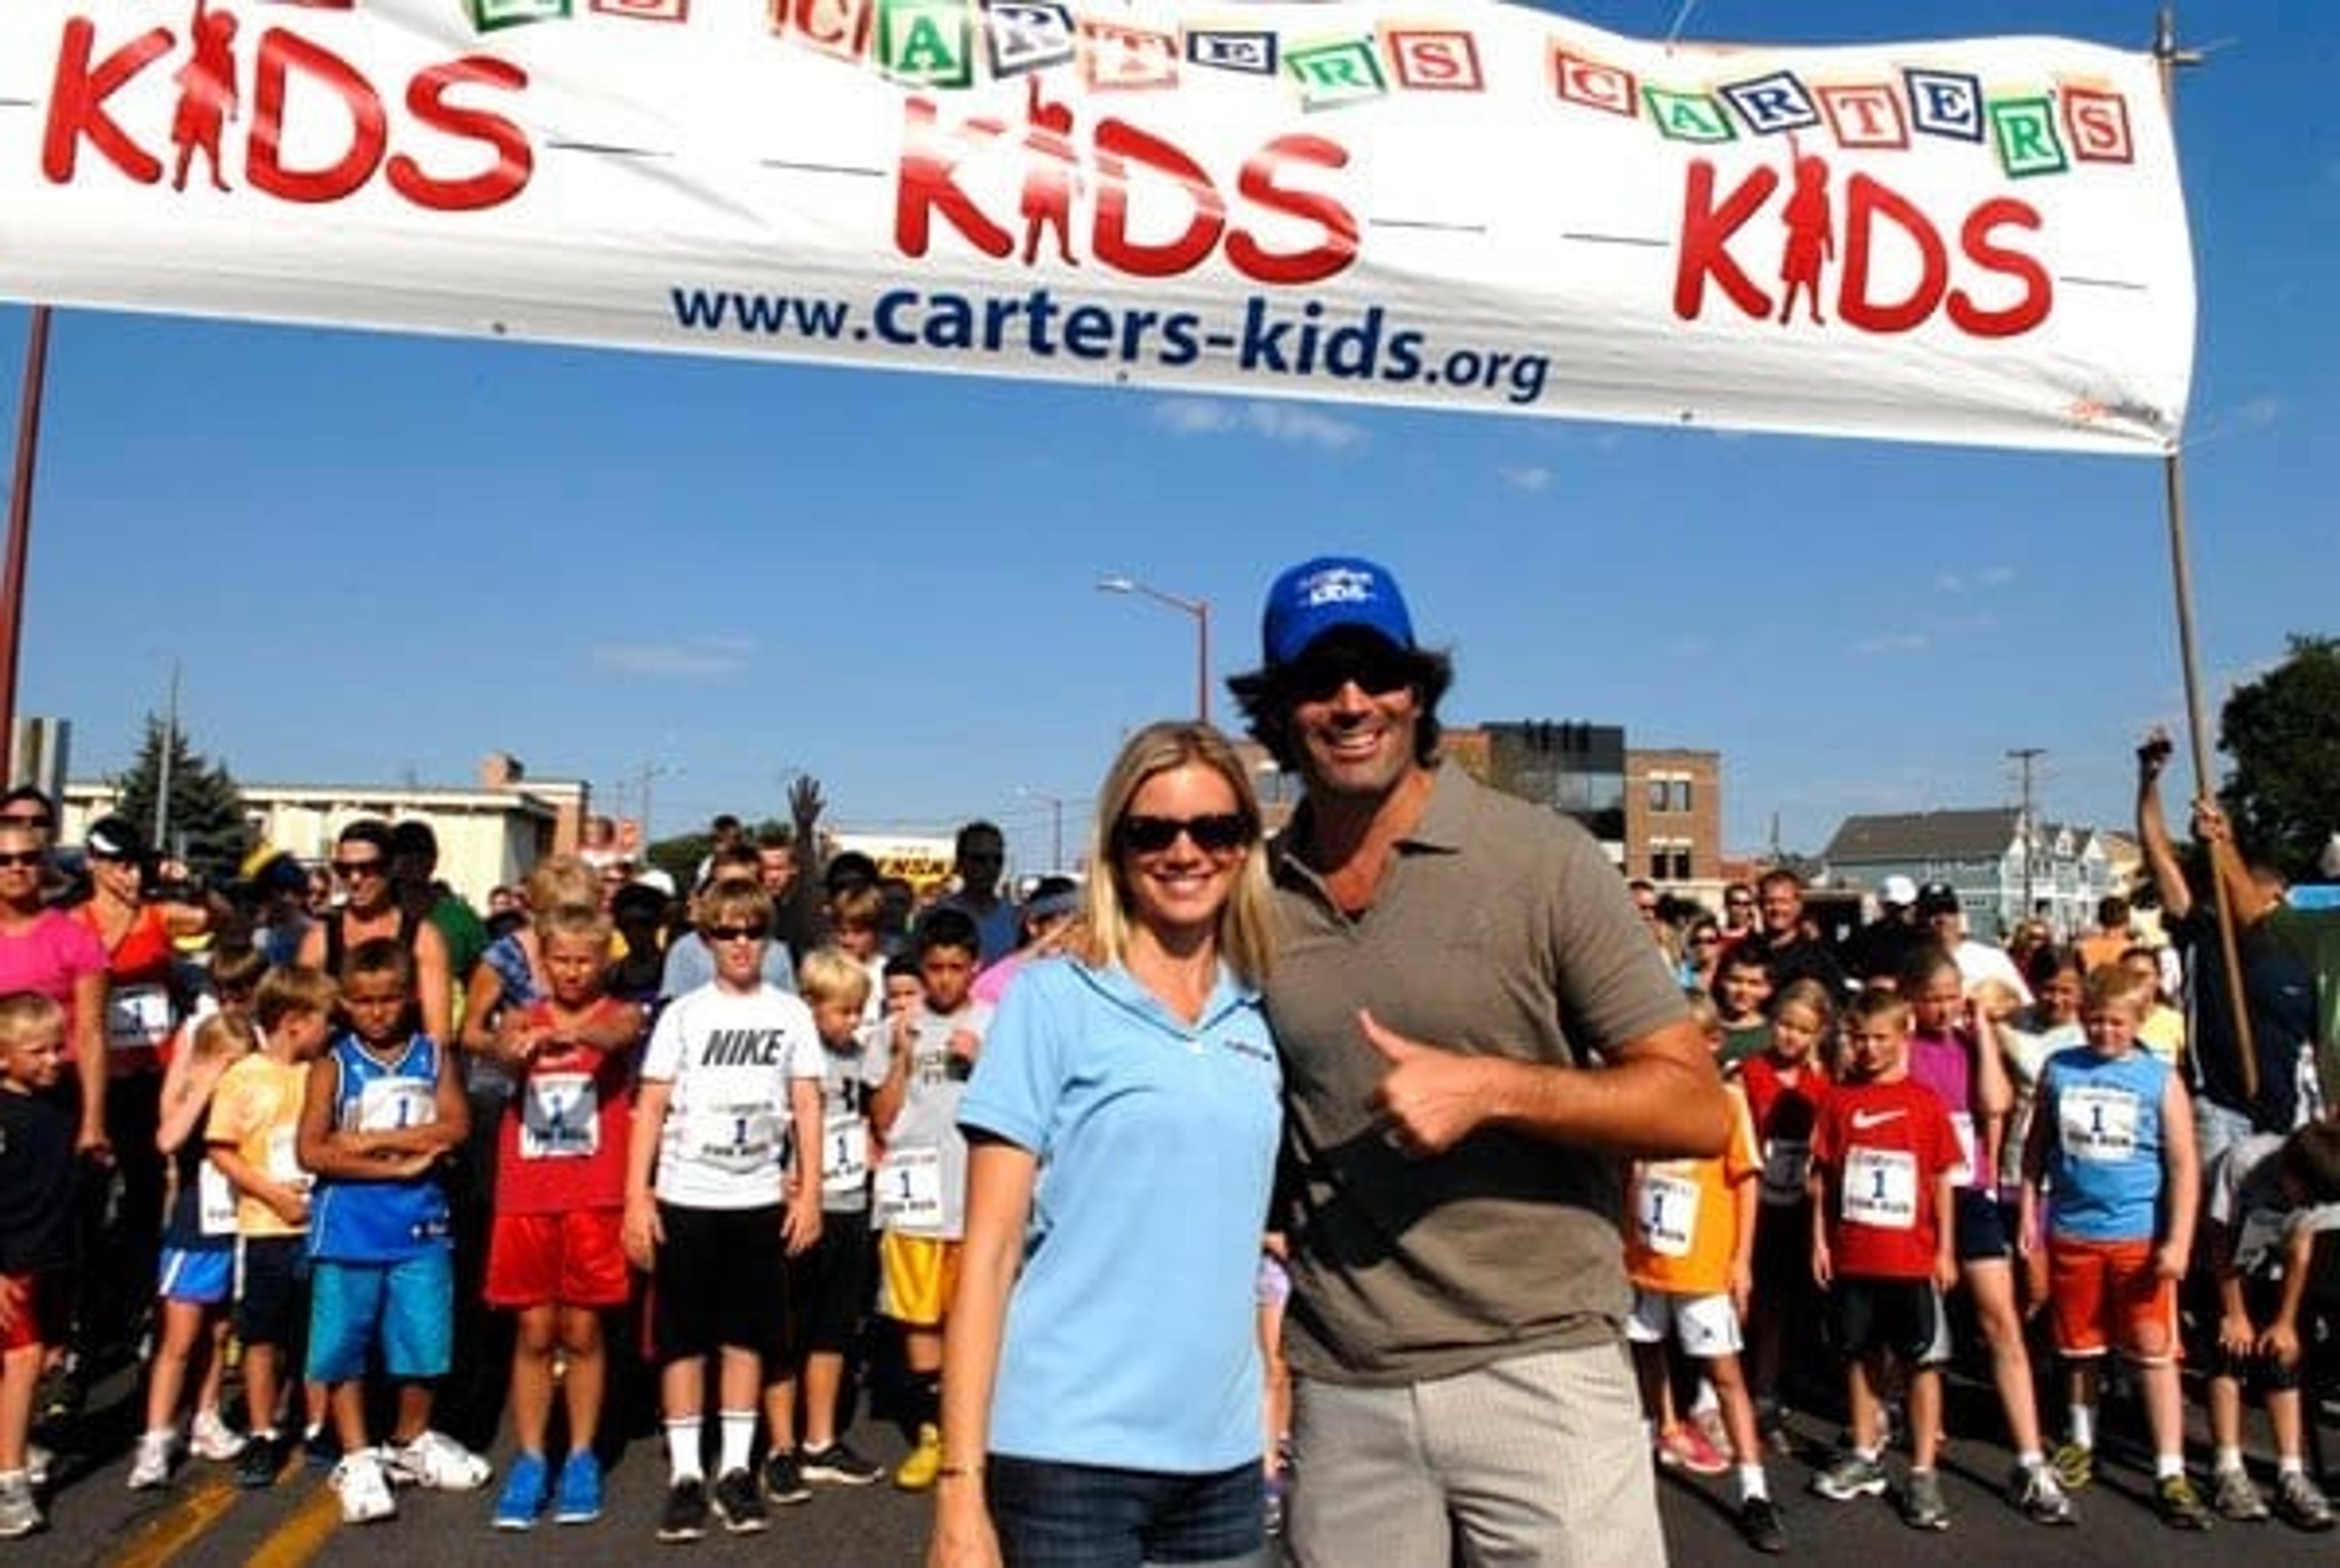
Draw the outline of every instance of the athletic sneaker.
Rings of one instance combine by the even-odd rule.
[[[1949,1528],[1950,1517],[1942,1494],[1938,1475],[1934,1471],[1910,1471],[1900,1498],[1900,1512],[1903,1522],[1913,1529],[1944,1531]]]
[[[895,1471],[894,1483],[898,1489],[910,1492],[921,1492],[930,1489],[936,1483],[943,1460],[943,1450],[938,1428],[933,1423],[921,1423],[917,1430],[917,1443]]]
[[[0,1478],[0,1538],[20,1537],[42,1529],[46,1522],[34,1495],[29,1475],[21,1474]]]
[[[2190,1531],[2205,1531],[2211,1527],[2211,1515],[2186,1476],[2181,1474],[2157,1479],[2155,1488],[2155,1507],[2163,1522],[2174,1528]]]
[[[1889,1481],[1879,1459],[1862,1457],[1857,1451],[1848,1450],[1812,1478],[1811,1491],[1831,1501],[1842,1502],[1863,1496],[1879,1495],[1886,1491]]]
[[[55,1454],[50,1449],[37,1443],[28,1443],[25,1449],[25,1474],[30,1485],[37,1492],[45,1489],[48,1486],[55,1464]]]
[[[168,1483],[176,1443],[175,1431],[164,1429],[146,1432],[138,1438],[134,1463],[128,1475],[127,1485],[132,1491],[161,1488]]]
[[[235,1481],[240,1487],[257,1490],[269,1488],[274,1484],[286,1456],[286,1440],[273,1433],[255,1433],[250,1436],[236,1464]]]
[[[337,1464],[341,1456],[339,1436],[329,1424],[321,1424],[304,1428],[302,1443],[305,1469],[313,1474],[330,1471]]]
[[[333,1470],[331,1484],[339,1498],[344,1523],[358,1524],[393,1517],[397,1508],[380,1451],[370,1448],[345,1454]]]
[[[501,1531],[524,1532],[533,1528],[545,1503],[549,1476],[547,1464],[541,1455],[521,1453],[515,1454],[491,1515],[492,1527]]]
[[[556,1523],[567,1525],[590,1523],[599,1518],[603,1509],[603,1476],[597,1457],[589,1450],[571,1453],[562,1465],[554,1491],[553,1515]]]
[[[811,1491],[806,1482],[796,1454],[790,1451],[775,1449],[768,1456],[761,1475],[762,1494],[768,1503],[786,1505],[802,1503],[810,1498]]]
[[[684,1543],[699,1541],[706,1534],[709,1509],[704,1479],[694,1475],[674,1482],[669,1488],[656,1536],[663,1543]]]
[[[230,1428],[215,1409],[198,1412],[191,1425],[190,1451],[197,1457],[211,1463],[226,1463],[237,1459],[246,1446],[247,1438]]]
[[[885,1477],[885,1468],[855,1450],[840,1439],[822,1448],[802,1450],[799,1460],[801,1474],[807,1482],[858,1487],[872,1484]]]
[[[2067,1441],[2055,1449],[2049,1460],[2061,1484],[2068,1494],[2086,1489],[2093,1479],[2093,1453],[2091,1447]]]
[[[1737,1524],[1742,1537],[1752,1549],[1767,1554],[1778,1554],[1786,1551],[1787,1542],[1779,1507],[1769,1496],[1756,1496],[1743,1500],[1737,1514]]]
[[[409,1443],[390,1444],[384,1451],[390,1479],[396,1484],[415,1484],[436,1490],[470,1491],[484,1485],[493,1472],[488,1461],[436,1430],[426,1430]]]
[[[2303,1471],[2284,1471],[2278,1477],[2273,1511],[2285,1523],[2303,1532],[2318,1533],[2332,1529],[2335,1522],[2333,1509],[2323,1493]]]
[[[2056,1525],[2068,1525],[2076,1523],[2074,1508],[2053,1469],[2044,1463],[2030,1466],[2018,1465],[2010,1476],[2008,1494],[2011,1503],[2035,1523]]]
[[[2215,1471],[2212,1477],[2212,1507],[2221,1516],[2235,1523],[2255,1523],[2267,1520],[2270,1512],[2263,1496],[2246,1473],[2240,1467]]]
[[[1731,1470],[1731,1461],[1714,1444],[1696,1421],[1686,1421],[1676,1424],[1661,1435],[1658,1446],[1658,1460],[1662,1466],[1683,1469],[1701,1476],[1718,1476]]]
[[[746,1534],[766,1531],[769,1518],[756,1480],[746,1468],[726,1471],[716,1482],[712,1491],[713,1509],[729,1533]]]

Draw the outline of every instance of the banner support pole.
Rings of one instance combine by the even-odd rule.
[[[25,591],[33,493],[43,408],[51,308],[39,303],[30,309],[25,366],[20,385],[18,421],[8,512],[5,568],[0,568],[0,771],[8,785],[15,784],[16,699]]]

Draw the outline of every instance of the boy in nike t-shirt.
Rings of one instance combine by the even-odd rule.
[[[1847,1080],[1829,1096],[1815,1126],[1811,1151],[1814,1275],[1829,1295],[1829,1316],[1838,1350],[1846,1359],[1854,1445],[1813,1481],[1814,1491],[1836,1502],[1885,1491],[1879,1391],[1895,1361],[1906,1365],[1913,1463],[1900,1503],[1905,1521],[1917,1528],[1944,1529],[1948,1523],[1934,1467],[1943,1410],[1940,1371],[1949,1349],[1940,1293],[1957,1282],[1952,1174],[1962,1157],[1948,1113],[1936,1094],[1909,1079],[1909,1004],[1899,996],[1871,988],[1851,1000],[1843,1023],[1850,1059]]]

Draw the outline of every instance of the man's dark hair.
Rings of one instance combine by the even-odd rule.
[[[954,841],[954,858],[964,858],[969,842],[976,838],[987,836],[1001,844],[1004,849],[1005,835],[997,825],[987,819],[978,819],[967,822],[958,829]]]
[[[1296,663],[1266,666],[1228,678],[1227,687],[1244,718],[1247,734],[1268,751],[1281,769],[1296,769],[1300,759],[1290,735],[1291,711],[1297,700],[1293,682]],[[1437,759],[1443,739],[1443,727],[1436,710],[1454,680],[1452,657],[1443,650],[1418,649],[1395,650],[1408,667],[1408,682],[1419,709],[1415,737],[1415,763],[1427,767]],[[1341,645],[1343,641],[1366,638],[1385,644],[1375,633],[1361,630],[1335,630],[1318,640],[1310,649]]]
[[[36,804],[49,825],[54,828],[56,819],[55,804],[45,792],[35,786],[27,783],[15,786],[0,796],[0,809],[25,802]]]
[[[2340,1122],[2325,1121],[2303,1126],[2287,1136],[2279,1151],[2280,1169],[2301,1187],[2311,1206],[2340,1202]]]
[[[1800,896],[1805,890],[1806,885],[1802,878],[1793,870],[1783,867],[1776,867],[1762,874],[1756,884],[1759,889],[1784,885],[1792,888]]]
[[[979,928],[974,918],[964,910],[945,905],[930,910],[918,923],[914,939],[915,952],[922,958],[932,950],[944,948],[960,949],[971,955],[979,954],[981,947]]]
[[[756,849],[786,849],[794,850],[798,845],[792,827],[773,822],[761,828],[755,838]]]

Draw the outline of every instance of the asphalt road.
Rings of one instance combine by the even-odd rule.
[[[535,1562],[554,1552],[563,1564],[638,1564],[649,1558],[716,1562],[784,1561],[842,1568],[916,1563],[924,1546],[927,1503],[883,1484],[862,1489],[821,1489],[808,1504],[778,1510],[768,1534],[661,1548],[652,1535],[665,1471],[656,1442],[635,1442],[610,1472],[610,1509],[599,1524],[499,1535],[486,1523],[491,1496],[402,1493],[398,1519],[359,1528],[342,1528],[330,1490],[295,1467],[271,1493],[237,1493],[223,1467],[193,1464],[165,1493],[127,1492],[124,1409],[93,1423],[96,1452],[73,1456],[52,1503],[49,1533],[0,1546],[0,1563],[104,1564],[116,1568],[245,1564],[288,1568],[316,1560],[359,1568]],[[2168,1531],[2151,1513],[2142,1455],[2114,1451],[2079,1502],[2079,1525],[2050,1530],[2024,1522],[1996,1494],[2010,1456],[1993,1443],[1959,1435],[1948,1449],[1943,1476],[1954,1524],[1941,1535],[1909,1531],[1882,1500],[1829,1504],[1803,1490],[1834,1431],[1831,1423],[1799,1416],[1790,1423],[1800,1454],[1772,1460],[1771,1483],[1786,1511],[1790,1562],[1868,1567],[1899,1564],[2226,1563],[2245,1553],[2254,1564],[2340,1563],[2340,1533],[2305,1537],[2278,1524],[2222,1525],[2199,1537]],[[1728,1483],[1667,1476],[1660,1488],[1673,1562],[1685,1564],[1754,1563],[1730,1525]],[[1997,1418],[1980,1389],[1955,1388],[1949,1422],[1954,1434],[1991,1430]],[[872,1456],[891,1462],[903,1449],[891,1427],[865,1428],[853,1436]],[[2340,1454],[2340,1434],[2326,1424],[2326,1447]],[[118,1399],[127,1378],[100,1389]]]

